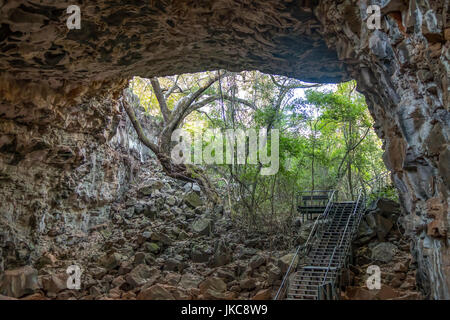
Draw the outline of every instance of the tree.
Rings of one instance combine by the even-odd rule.
[[[185,94],[177,101],[171,110],[168,105],[168,99],[177,90],[183,92],[178,84],[178,76],[170,88],[163,90],[158,79],[153,77],[150,81],[152,88],[158,102],[160,111],[163,118],[163,126],[158,138],[158,144],[154,143],[146,136],[142,127],[135,114],[133,107],[128,104],[125,99],[122,99],[122,104],[128,115],[142,143],[154,152],[167,175],[180,180],[197,183],[201,186],[210,200],[216,203],[219,202],[218,196],[210,182],[207,176],[202,169],[196,166],[182,163],[178,164],[173,162],[171,156],[172,135],[175,129],[179,128],[185,118],[191,113],[218,99],[217,95],[205,96],[205,93],[219,78],[225,76],[218,71],[213,76],[203,80],[200,86],[191,92]]]
[[[345,175],[346,176],[347,185],[347,189],[352,199],[355,197],[356,186],[355,179],[360,180],[359,176],[355,176],[352,170],[357,170],[357,174],[360,174],[361,165],[367,162],[367,155],[359,151],[370,145],[376,143],[377,139],[370,130],[372,127],[372,122],[365,103],[364,97],[356,92],[356,82],[347,82],[337,86],[337,90],[333,92],[308,91],[304,100],[300,102],[301,105],[320,110],[320,114],[316,115],[310,122],[314,124],[311,128],[313,149],[312,156],[312,181],[314,181],[314,163],[315,155],[314,148],[316,143],[318,131],[326,139],[332,139],[335,143],[333,155],[330,160],[339,164],[336,171],[333,185],[338,185]],[[320,127],[316,128],[318,123]],[[329,166],[333,165],[329,162]]]
[[[297,193],[301,190],[338,188],[347,199],[354,196],[354,190],[373,177],[386,170],[381,159],[381,143],[371,128],[373,123],[362,95],[356,92],[354,82],[340,84],[331,90],[317,89],[317,85],[308,85],[297,80],[279,76],[266,75],[256,71],[236,73],[202,73],[135,81],[134,88],[144,105],[145,112],[159,118],[162,126],[154,144],[146,137],[130,105],[125,107],[140,138],[157,156],[168,175],[181,180],[198,183],[209,197],[219,202],[215,187],[223,185],[231,212],[239,213],[252,226],[273,228],[275,224],[282,226],[295,214]],[[261,163],[209,165],[200,167],[174,164],[170,157],[171,137],[174,130],[180,127],[198,133],[211,128],[224,130],[229,129],[247,129],[251,128],[278,129],[280,134],[279,147],[280,165],[278,173],[272,176],[260,176]],[[213,188],[211,181],[216,181]]]

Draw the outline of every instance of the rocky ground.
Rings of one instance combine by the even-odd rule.
[[[116,131],[113,139],[97,148],[89,149],[96,157],[86,158],[79,167],[86,171],[79,185],[69,182],[81,180],[79,176],[62,175],[62,179],[46,179],[53,183],[29,191],[24,204],[37,203],[29,199],[43,199],[59,209],[47,214],[36,215],[46,206],[16,207],[11,212],[23,212],[14,220],[0,220],[0,298],[37,299],[272,299],[292,258],[293,246],[303,243],[307,239],[312,223],[301,224],[298,219],[291,224],[292,232],[267,233],[250,229],[236,217],[232,217],[221,206],[212,207],[203,197],[198,186],[177,181],[167,177],[162,171],[157,161],[141,148],[127,121],[120,120]],[[343,299],[421,298],[415,289],[415,264],[409,253],[409,240],[403,236],[399,221],[400,213],[397,205],[384,201],[377,204],[363,220],[354,251],[354,263],[344,274]],[[381,266],[382,290],[366,290],[367,267],[374,264]],[[77,264],[82,270],[80,290],[67,289],[67,267]],[[20,190],[31,184],[27,176],[21,176],[23,187],[10,184],[11,192],[3,196],[6,205],[9,197],[20,204]],[[43,167],[39,176],[59,175],[57,169]],[[51,197],[53,190],[66,184],[59,197]]]
[[[0,295],[23,299],[216,299],[270,299],[278,287],[292,257],[284,250],[268,251],[269,241],[267,236],[248,231],[223,213],[222,207],[209,208],[196,185],[182,183],[166,177],[161,171],[156,161],[152,159],[146,165],[135,185],[128,193],[126,199],[115,204],[112,210],[110,222],[92,226],[85,232],[78,230],[66,230],[63,223],[57,224],[40,240],[41,247],[47,248],[46,252],[31,265],[5,271],[0,286]],[[71,265],[79,265],[82,271],[80,291],[67,289],[67,268]]]
[[[416,274],[417,264],[411,255],[410,241],[404,234],[399,205],[393,201],[382,199],[375,204],[365,216],[361,223],[354,248],[354,257],[353,262],[343,274],[344,283],[346,287],[342,294],[342,299],[359,300],[383,300],[387,299],[400,300],[424,299],[416,287]],[[369,266],[379,266],[381,273],[381,288],[377,290],[368,290],[366,282],[372,274],[367,272]]]
[[[43,239],[48,250],[32,265],[5,271],[0,289],[4,299],[8,297],[26,300],[57,299],[232,299],[272,299],[293,256],[286,248],[279,247],[271,251],[268,237],[263,234],[248,231],[223,213],[222,207],[209,208],[199,189],[196,185],[182,183],[166,177],[160,170],[155,160],[150,160],[138,181],[128,194],[125,202],[120,202],[115,205],[110,222],[93,226],[85,233],[79,231],[69,234],[63,225],[55,226]],[[415,265],[409,253],[409,245],[398,226],[399,210],[397,204],[387,201],[380,201],[363,219],[355,245],[353,262],[343,274],[342,299],[421,299],[415,287]],[[80,265],[82,272],[80,290],[67,289],[67,267],[71,265]],[[366,271],[369,265],[379,265],[382,285],[381,290],[367,290],[366,282],[369,275]],[[296,243],[302,243],[312,224],[305,223],[299,230]]]

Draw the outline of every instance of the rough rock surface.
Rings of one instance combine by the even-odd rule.
[[[112,203],[108,222],[97,225],[87,225],[86,233],[80,230],[76,242],[63,241],[55,245],[55,236],[47,233],[39,236],[39,242],[35,244],[43,256],[20,261],[28,266],[9,270],[10,260],[6,260],[8,268],[0,282],[0,294],[27,300],[50,299],[125,299],[129,300],[168,299],[271,299],[280,285],[282,273],[276,266],[282,263],[280,257],[287,252],[281,246],[269,252],[269,242],[289,243],[288,236],[278,240],[252,231],[247,231],[240,225],[205,205],[192,209],[182,201],[185,194],[184,183],[166,177],[154,158],[149,158],[130,185],[125,198]],[[76,264],[82,269],[80,290],[67,289],[67,267]],[[197,221],[198,216],[206,216],[215,221],[215,228],[206,233],[197,233],[190,231]],[[150,217],[135,210],[143,203],[155,203],[158,214]],[[143,195],[140,190],[154,184],[154,178],[161,182],[159,192]],[[71,239],[70,228],[67,233],[63,230],[60,234],[66,240]],[[195,250],[205,250],[205,258],[199,259]],[[175,198],[177,204],[171,205],[165,200],[171,197]],[[20,262],[15,259],[13,265]]]
[[[418,283],[429,298],[450,299],[450,273],[449,218],[450,188],[448,170],[450,151],[449,137],[450,123],[449,77],[450,73],[450,43],[448,33],[450,16],[448,1],[384,1],[382,29],[371,31],[364,26],[360,28],[352,27],[351,22],[365,12],[365,1],[360,1],[362,8],[350,6],[350,2],[323,1],[316,14],[324,26],[324,33],[328,43],[337,49],[339,58],[347,62],[349,72],[358,82],[358,89],[366,95],[370,111],[375,121],[375,130],[384,143],[384,161],[392,173],[392,178],[401,196],[401,204],[408,215],[405,220],[408,232],[414,244],[412,251],[418,263]],[[334,21],[328,19],[332,16]]]
[[[0,65],[0,70],[7,70],[17,79],[46,79],[50,87],[57,87],[68,81],[85,82],[137,75],[146,76],[165,75],[223,68],[238,70],[256,68],[268,73],[283,73],[313,81],[339,81],[346,77],[342,62],[338,61],[336,52],[328,47],[319,33],[320,27],[309,5],[293,1],[239,1],[221,0],[212,2],[184,1],[129,2],[125,4],[121,1],[85,1],[80,7],[82,15],[81,30],[69,30],[65,23],[69,16],[65,11],[68,5],[64,3],[57,4],[53,1],[10,1],[0,4],[1,36],[0,40],[3,56]]]
[[[0,293],[10,297],[19,298],[27,294],[33,293],[38,287],[37,270],[29,266],[25,266],[14,270],[9,270],[2,274],[0,281]]]
[[[441,0],[382,1],[382,30],[369,30],[365,22],[368,1],[347,0],[285,1],[254,1],[220,0],[212,2],[182,1],[157,1],[134,4],[117,1],[86,1],[82,7],[82,29],[69,31],[66,26],[65,5],[50,1],[18,1],[0,1],[0,127],[0,249],[0,269],[20,266],[43,253],[45,245],[34,247],[41,235],[51,236],[54,243],[77,243],[91,227],[100,228],[111,212],[111,203],[124,195],[139,162],[117,151],[124,142],[115,129],[124,123],[118,99],[130,75],[154,76],[221,68],[236,70],[253,69],[295,77],[310,81],[339,81],[351,78],[357,79],[359,90],[366,95],[377,133],[384,140],[385,160],[399,191],[413,245],[412,251],[418,263],[418,284],[429,298],[450,298],[449,204],[450,200],[449,91],[450,56],[449,3]]]
[[[48,169],[56,176],[68,177],[80,183],[67,184],[66,194],[73,196],[63,197],[51,190],[60,188],[61,180],[48,178],[39,191],[47,193],[47,198],[41,199],[42,194],[33,189],[27,196],[32,201],[40,201],[48,206],[41,211],[34,211],[23,202],[20,219],[2,222],[0,232],[2,243],[2,268],[0,272],[0,299],[11,297],[29,300],[56,299],[231,299],[271,299],[281,282],[282,273],[276,266],[290,243],[288,235],[277,235],[273,238],[253,231],[246,231],[237,221],[233,222],[220,208],[212,207],[200,192],[195,207],[183,200],[193,192],[199,192],[198,187],[168,178],[152,154],[146,148],[141,148],[130,124],[118,114],[118,120],[108,140],[94,148],[76,141],[79,146],[90,147],[97,160],[88,157],[80,160],[83,170],[72,170],[70,156],[67,164],[49,168],[45,161],[34,169],[43,176]],[[80,290],[67,289],[67,266],[78,265],[82,270]],[[24,195],[11,192],[8,201],[1,204],[8,205]],[[62,132],[59,139],[69,139],[72,135]],[[135,97],[125,91],[125,96],[131,103]],[[80,121],[93,115],[88,113],[78,117]],[[25,188],[27,179],[23,178],[23,185],[7,184]],[[270,243],[282,244],[269,251]],[[58,214],[56,202],[65,210]],[[86,136],[95,135],[86,129]],[[7,165],[5,169],[10,170],[15,166]],[[28,224],[34,218],[38,223]],[[140,121],[153,121],[151,117]],[[69,144],[64,150],[72,150]],[[47,149],[51,153],[51,143]]]
[[[344,289],[341,295],[343,299],[358,300],[419,300],[424,298],[417,285],[418,263],[410,253],[410,245],[408,237],[404,235],[405,230],[401,223],[402,217],[397,205],[391,200],[382,199],[376,204],[374,209],[367,212],[362,221],[368,225],[371,230],[380,230],[383,235],[381,240],[374,231],[369,237],[366,228],[360,228],[353,249],[353,260],[348,269],[343,272],[342,277]],[[373,273],[368,267],[378,266],[380,270],[381,289],[368,288],[367,280]],[[389,230],[385,231],[386,222],[378,219],[384,216],[389,223]]]

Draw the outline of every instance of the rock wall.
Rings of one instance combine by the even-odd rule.
[[[405,234],[402,224],[398,221],[401,216],[401,212],[399,204],[391,200],[385,199],[379,199],[368,207],[365,215],[361,221],[356,238],[353,244],[353,260],[347,269],[342,272],[343,280],[342,284],[346,287],[344,297],[353,300],[372,300],[403,299],[418,300],[422,298],[417,289],[416,277],[417,273],[417,261],[411,261],[410,240]],[[379,289],[368,290],[367,281],[371,274],[366,271],[373,265],[379,266],[381,273],[381,285]]]
[[[116,101],[130,75],[153,76],[225,68],[233,70],[258,69],[265,72],[282,74],[308,81],[330,82],[356,78],[361,91],[366,95],[378,134],[384,141],[385,159],[402,199],[402,204],[408,216],[405,220],[414,240],[413,253],[418,262],[418,282],[428,298],[450,298],[450,250],[448,245],[449,205],[449,72],[450,49],[449,0],[374,1],[382,6],[382,30],[368,30],[365,20],[368,1],[345,0],[259,1],[236,0],[196,1],[162,1],[127,3],[120,1],[84,1],[81,6],[82,30],[67,30],[65,5],[49,1],[0,1],[0,147],[1,219],[7,228],[2,239],[3,256],[10,260],[10,246],[16,247],[15,255],[28,256],[33,249],[24,237],[32,237],[45,229],[46,219],[69,212],[83,221],[84,213],[102,208],[126,185],[132,165],[125,163],[123,156],[114,153],[109,141],[121,116]]]
[[[28,116],[25,120],[15,113],[0,120],[0,272],[6,269],[32,263],[51,247],[62,243],[73,244],[83,239],[90,228],[109,221],[111,208],[116,202],[120,202],[133,181],[139,169],[139,165],[149,157],[149,151],[138,140],[116,97],[108,94],[104,96],[90,98],[85,101],[71,106],[53,107],[46,109],[46,119]],[[48,236],[53,239],[53,243],[42,240]]]
[[[82,212],[68,202],[62,201],[43,214],[45,224],[31,230],[25,221],[0,221],[0,232],[12,229],[16,233],[3,233],[9,243],[4,262],[5,270],[0,270],[0,300],[17,298],[25,300],[74,299],[90,300],[219,299],[270,299],[274,296],[289,265],[290,238],[288,234],[249,230],[248,226],[224,213],[224,208],[207,202],[201,194],[199,186],[169,178],[150,151],[140,148],[130,123],[119,118],[115,133],[106,143],[87,141],[96,147],[88,151],[97,158],[96,162],[87,159],[78,165],[86,168],[84,176],[77,175],[69,166],[66,171],[53,169],[54,173],[48,177],[57,191],[60,187],[54,177],[74,179],[81,182],[65,189],[67,194],[75,196],[66,198],[77,203],[84,203],[87,208]],[[82,271],[79,290],[67,289],[67,267],[78,265]],[[105,194],[84,198],[77,188],[90,189],[92,179],[98,179],[94,192],[101,189]],[[23,217],[38,215],[26,206],[17,209]],[[154,120],[137,112],[141,122],[149,127]],[[40,194],[28,195],[33,201],[34,197],[43,203],[52,202],[52,198],[44,199]],[[138,103],[137,99],[126,90],[123,97],[130,103]],[[130,172],[119,181],[99,175],[106,172],[120,178],[123,173]],[[28,256],[20,255],[20,245],[26,245]],[[111,106],[104,100],[104,112],[112,112]],[[95,99],[89,102],[89,108],[95,108]],[[9,187],[21,188],[20,184],[16,183]],[[108,158],[107,153],[112,154],[114,159]],[[12,198],[14,204],[18,198]]]
[[[368,30],[367,25],[360,22],[370,1],[360,1],[360,8],[349,1],[323,1],[315,11],[324,26],[323,32],[328,44],[336,48],[340,59],[347,62],[349,72],[358,82],[358,89],[365,94],[372,115],[376,122],[375,127],[377,133],[384,142],[384,158],[386,165],[392,172],[392,178],[400,194],[406,216],[405,224],[413,239],[412,252],[419,265],[418,283],[429,298],[450,299],[449,205],[450,201],[450,147],[449,142],[450,126],[449,100],[450,48],[449,1],[410,1],[409,6],[400,1],[384,1],[381,30]]]

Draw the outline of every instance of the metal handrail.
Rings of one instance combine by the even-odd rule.
[[[332,190],[332,192],[327,204],[327,205],[323,213],[316,218],[314,225],[304,245],[299,245],[293,257],[286,273],[274,299],[274,300],[278,300],[280,298],[281,294],[284,290],[284,288],[287,284],[287,281],[294,264],[295,261],[299,253],[302,248],[306,250],[307,250],[310,241],[315,233],[318,223],[319,219],[324,218],[326,218],[331,207],[332,200],[333,200],[335,193],[336,190]]]
[[[368,181],[363,185],[361,189],[363,190],[365,196],[367,197],[368,194],[376,193],[381,191],[382,187],[388,185],[387,181],[386,181],[389,177],[390,171],[384,171],[378,176]]]
[[[365,205],[365,191],[363,188],[359,188],[357,200],[353,205],[352,212],[348,218],[344,229],[340,236],[337,244],[334,249],[330,259],[322,282],[318,288],[319,299],[324,291],[327,299],[328,298],[334,299],[338,297],[338,293],[336,290],[336,279],[327,279],[331,269],[331,265],[338,249],[342,248],[344,245],[344,240],[347,239],[343,254],[343,257],[346,257],[349,249],[350,248],[348,238],[353,238],[357,227],[362,219]],[[278,291],[275,297],[276,301],[285,295],[288,288],[288,280],[291,273],[294,268],[294,263],[301,252],[307,252],[313,242],[313,238],[316,239],[326,225],[324,222],[319,228],[318,224],[319,220],[326,219],[334,207],[332,202],[336,195],[337,191],[333,190],[332,194],[329,199],[326,207],[323,213],[316,218],[312,229],[305,244],[298,246]],[[339,258],[336,269],[340,270],[345,262],[345,259]],[[349,229],[350,221],[353,217],[355,224],[354,222],[350,231]],[[347,237],[348,231],[350,233]]]
[[[351,218],[355,216],[358,208],[359,207],[362,193],[362,188],[359,193],[357,201],[355,203],[353,211],[351,215],[349,215],[344,232],[341,233],[339,244],[334,249],[325,273],[324,278],[320,286],[319,285],[319,289],[320,291],[322,287],[324,287],[326,283],[331,283],[331,284],[333,288],[335,284],[333,280],[327,282],[327,279],[329,271],[337,249],[342,247],[342,243],[344,239],[344,237],[347,232],[348,226],[351,219]],[[353,235],[354,229],[356,224],[354,224],[352,231],[352,235]],[[344,255],[345,257],[346,255],[346,251]],[[341,261],[339,261],[340,265]],[[359,221],[359,216],[358,219]]]
[[[353,194],[358,194],[361,189],[363,190],[363,194],[366,195],[378,190],[381,189],[382,184],[386,185],[388,184],[385,180],[389,177],[390,171],[384,171],[377,176],[367,181],[365,181],[362,179],[360,180],[360,184],[355,186],[350,190],[347,191],[349,191]],[[335,185],[335,189],[339,191],[344,182],[343,176],[339,181],[337,181]]]
[[[359,193],[357,200],[355,204],[354,209],[351,215],[350,215],[343,233],[341,235],[341,240],[339,244],[339,248],[342,244],[342,242],[344,238],[344,236],[347,231],[349,222],[351,217],[356,215],[356,211],[359,205],[360,199],[361,199],[362,189]]]

